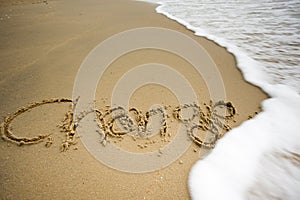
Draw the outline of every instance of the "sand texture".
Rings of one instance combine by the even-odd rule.
[[[97,160],[87,150],[76,133],[76,126],[72,120],[72,94],[74,81],[79,67],[90,51],[101,42],[113,35],[132,28],[153,27],[162,27],[178,31],[192,38],[205,48],[219,69],[225,86],[227,100],[211,102],[207,87],[202,77],[197,74],[189,62],[178,56],[166,51],[151,49],[137,50],[122,56],[114,61],[105,72],[98,84],[95,103],[98,110],[99,126],[108,126],[107,133],[108,141],[122,148],[135,152],[144,152],[157,149],[171,141],[180,123],[184,123],[181,111],[189,107],[196,109],[198,114],[202,116],[203,125],[192,128],[201,131],[208,129],[206,119],[212,115],[212,110],[221,107],[228,110],[228,116],[216,116],[213,121],[222,130],[216,134],[219,140],[229,129],[237,126],[260,111],[260,102],[268,97],[256,87],[244,81],[241,73],[236,67],[235,57],[223,48],[204,38],[194,36],[192,32],[179,24],[155,12],[156,5],[140,2],[120,0],[83,0],[73,1],[69,0],[43,1],[25,0],[27,1],[0,1],[0,61],[0,114],[2,126],[2,135],[4,139],[0,140],[0,199],[190,199],[187,183],[189,172],[194,163],[209,152],[215,143],[204,143],[201,136],[193,132],[189,134],[193,142],[189,149],[176,161],[167,167],[153,172],[139,174],[122,172],[108,167]],[[149,116],[161,115],[164,120],[161,125],[160,134],[151,140],[134,138],[109,126],[114,123],[109,116],[112,112],[108,106],[113,88],[122,75],[136,66],[152,62],[162,63],[175,69],[185,76],[195,90],[198,101],[195,105],[180,105],[174,94],[166,88],[153,84],[145,85],[134,92],[130,100],[131,115],[142,128],[150,126]],[[160,110],[148,111],[152,104],[161,104],[167,110],[164,116]],[[219,124],[217,119],[225,119],[226,123]],[[105,145],[101,140],[98,145]]]

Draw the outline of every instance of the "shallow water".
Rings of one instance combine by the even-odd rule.
[[[172,0],[157,1],[153,0],[151,2],[161,2],[163,5],[156,10],[161,13],[170,15],[174,18],[187,25],[199,35],[205,36],[219,43],[223,46],[233,46],[239,49],[233,52],[239,58],[239,53],[243,51],[246,55],[259,62],[267,76],[269,84],[279,83],[287,85],[300,93],[300,20],[300,1],[272,1],[268,0],[252,1],[248,0],[240,1],[230,1],[218,0],[214,1],[204,0],[190,0],[186,1]],[[253,69],[257,66],[251,66]]]

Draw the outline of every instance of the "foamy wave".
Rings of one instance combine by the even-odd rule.
[[[300,112],[300,99],[299,95],[283,86],[273,86],[282,94],[275,94],[273,98],[264,101],[262,105],[264,111],[251,120],[245,122],[240,126],[234,129],[228,133],[221,139],[212,153],[202,160],[198,161],[191,171],[189,180],[190,192],[193,199],[233,199],[299,199],[300,177],[300,145],[299,147],[300,136],[299,132],[300,126],[299,120]]]

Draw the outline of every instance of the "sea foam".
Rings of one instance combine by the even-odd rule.
[[[300,99],[299,95],[284,86],[272,86],[272,89],[280,91],[280,94],[274,94],[273,98],[265,100],[262,104],[263,111],[254,118],[245,122],[241,125],[228,133],[218,143],[212,153],[202,160],[198,161],[192,169],[190,174],[189,181],[190,192],[193,199],[271,199],[269,197],[283,199],[299,199],[300,177],[300,161],[299,154],[300,150],[299,146],[300,136],[299,132],[300,126],[299,120],[300,112]]]

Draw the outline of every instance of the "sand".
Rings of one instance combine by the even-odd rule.
[[[101,0],[73,1],[69,0],[57,1],[27,1],[0,1],[0,17],[1,21],[0,54],[1,65],[0,70],[0,102],[1,118],[30,103],[52,98],[72,98],[73,85],[78,69],[87,55],[97,44],[115,34],[129,29],[141,27],[163,27],[182,32],[195,40],[205,48],[216,64],[224,81],[228,101],[233,103],[238,113],[230,124],[232,128],[237,126],[260,110],[260,102],[267,97],[264,93],[254,86],[244,81],[241,73],[237,68],[234,56],[213,42],[201,37],[195,37],[192,32],[179,24],[155,12],[155,5],[142,2]],[[0,140],[0,193],[1,199],[163,199],[190,199],[187,184],[189,171],[193,164],[209,151],[194,144],[176,161],[167,167],[153,172],[138,174],[121,172],[103,165],[88,152],[80,140],[67,151],[61,152],[61,145],[65,136],[58,127],[69,108],[67,104],[52,105],[48,104],[34,109],[19,116],[12,122],[12,132],[21,137],[34,137],[40,134],[51,134],[52,145],[45,147],[46,141],[37,144],[20,146],[4,140]],[[203,79],[195,74],[189,63],[175,55],[167,52],[155,50],[140,50],[121,57],[111,64],[100,81],[97,89],[96,106],[100,108],[105,106],[110,98],[113,87],[122,74],[137,65],[154,61],[168,65],[185,75],[197,92],[197,96],[201,105],[210,101]],[[165,88],[154,85],[147,85],[134,92],[129,104],[145,112],[154,102],[174,108],[178,103],[173,93]],[[117,142],[119,146],[126,148],[137,144],[132,141]],[[175,125],[170,128],[171,132],[176,129]],[[144,151],[139,148],[133,148],[137,151]]]

